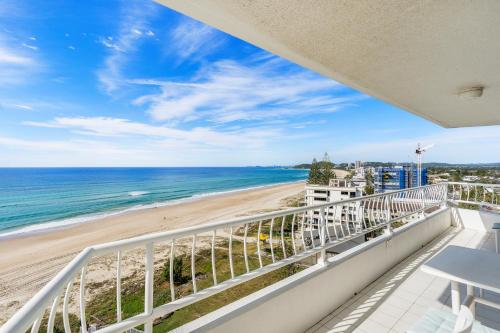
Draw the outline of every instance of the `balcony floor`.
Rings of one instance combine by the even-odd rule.
[[[414,323],[420,319],[429,308],[446,309],[451,312],[450,285],[449,281],[425,273],[420,270],[421,264],[448,245],[456,245],[473,248],[478,248],[494,252],[494,234],[467,229],[458,230],[454,228],[449,231],[399,264],[363,290],[357,295],[305,332],[307,333],[342,332],[359,332],[363,333],[392,332],[404,332],[412,327]],[[476,309],[476,319],[486,326],[500,330],[500,311],[477,304]],[[500,295],[485,291],[483,297],[500,303]],[[464,285],[462,292],[462,298],[466,294]]]

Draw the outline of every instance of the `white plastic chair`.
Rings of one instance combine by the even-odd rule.
[[[466,305],[461,305],[459,314],[458,314],[453,331],[453,333],[469,333],[472,331],[472,327],[474,322],[474,316],[469,307],[465,306]]]

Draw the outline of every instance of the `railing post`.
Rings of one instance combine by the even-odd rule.
[[[326,227],[325,208],[321,207],[319,211],[320,215],[319,226],[318,231],[320,239],[320,245],[322,249],[318,261],[319,264],[324,265],[326,264],[326,248],[325,250],[326,240],[325,236],[326,234]]]
[[[441,206],[443,207],[448,206],[449,187],[449,186],[448,182],[447,184],[446,182],[443,187],[444,189],[444,198]],[[454,185],[453,187],[453,193],[454,191]],[[454,196],[454,193],[453,194]]]
[[[154,268],[153,262],[154,258],[153,253],[153,243],[148,243],[146,246],[146,251],[145,274],[145,290],[144,311],[146,315],[151,315],[153,311],[153,291],[154,273],[153,266]],[[148,319],[144,325],[145,333],[152,333],[153,319]]]
[[[387,221],[385,221],[387,224],[385,229],[384,230],[384,235],[385,235],[387,239],[386,241],[386,245],[392,238],[393,232],[391,223],[388,222],[391,221],[391,207],[390,198],[392,198],[391,194],[390,196],[389,194],[384,201],[386,202],[387,206],[386,217],[387,215]]]

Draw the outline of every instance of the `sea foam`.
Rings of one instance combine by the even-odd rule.
[[[133,197],[145,195],[151,193],[147,191],[130,191],[132,192],[128,192],[128,195]]]

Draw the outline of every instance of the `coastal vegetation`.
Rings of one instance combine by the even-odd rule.
[[[308,184],[324,185],[328,185],[331,178],[337,178],[334,170],[334,165],[331,161],[327,153],[325,153],[323,159],[320,161],[318,161],[314,158],[311,164],[310,169],[308,180]]]

